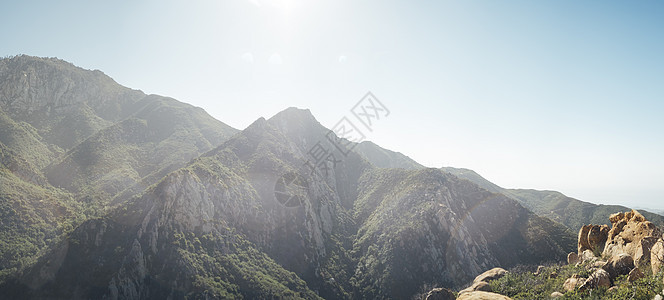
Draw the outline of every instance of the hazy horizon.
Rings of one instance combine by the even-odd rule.
[[[6,32],[0,55],[23,54],[61,58],[83,68],[100,70],[127,87],[174,98],[203,108],[215,118],[241,130],[260,117],[269,117],[290,106],[308,108],[322,124],[330,129],[370,90],[391,112],[377,124],[367,138],[382,147],[405,154],[429,168],[448,166],[471,169],[502,187],[554,190],[584,201],[664,211],[664,132],[664,57],[664,17],[664,3],[652,1],[633,3],[611,2],[467,2],[419,3],[327,1],[234,1],[156,2],[116,2],[108,3],[27,1],[5,5],[0,22]]]

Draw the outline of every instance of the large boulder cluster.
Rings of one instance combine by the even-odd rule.
[[[664,243],[662,239],[662,232],[652,223],[648,221],[637,211],[616,213],[610,216],[611,228],[606,225],[585,225],[580,229],[578,237],[578,252],[568,254],[568,264],[584,264],[588,269],[590,275],[586,278],[576,274],[565,281],[563,288],[568,291],[578,288],[582,290],[591,289],[604,286],[608,288],[613,285],[616,278],[622,275],[628,275],[628,280],[633,281],[644,277],[643,270],[650,267],[653,273],[659,272],[664,262]]]
[[[610,216],[611,227],[604,225],[585,225],[579,230],[577,252],[568,253],[567,263],[585,267],[584,271],[578,274],[574,274],[564,282],[562,287],[564,291],[572,291],[576,289],[587,291],[602,287],[609,289],[615,289],[616,279],[621,276],[627,276],[627,281],[632,282],[645,277],[644,270],[651,269],[654,275],[664,268],[664,238],[660,229],[642,216],[638,211],[633,211],[617,213]],[[501,268],[495,268],[478,275],[469,287],[460,291],[456,299],[509,299],[511,298],[493,292],[489,283],[506,275],[509,272]],[[426,296],[426,300],[449,299],[454,299],[454,293],[447,289],[438,288],[433,290]],[[553,299],[563,297],[562,293],[556,291],[549,296]],[[540,266],[534,275],[540,275],[544,267]],[[549,275],[552,279],[557,273]]]

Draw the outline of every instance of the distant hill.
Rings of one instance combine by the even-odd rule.
[[[553,191],[543,191],[523,189],[504,189],[490,182],[475,172],[471,170],[459,168],[446,167],[441,170],[476,183],[487,190],[503,194],[518,201],[523,205],[539,215],[544,216],[561,223],[573,230],[578,230],[582,225],[589,224],[604,224],[611,225],[608,222],[608,216],[614,213],[622,212],[631,210],[631,208],[617,205],[598,205],[582,201],[568,197],[559,192]],[[639,210],[646,218],[661,227],[664,226],[664,216],[643,210]]]

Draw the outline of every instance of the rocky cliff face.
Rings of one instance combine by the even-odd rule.
[[[360,226],[353,250],[359,258],[354,277],[372,297],[384,297],[388,295],[398,298],[404,298],[415,293],[423,282],[457,288],[485,270],[497,266],[509,266],[540,261],[556,261],[562,259],[572,243],[565,228],[548,220],[538,217],[505,196],[489,192],[467,181],[434,169],[426,169],[418,171],[392,170],[375,170],[362,176],[359,198],[355,205],[357,221]]]

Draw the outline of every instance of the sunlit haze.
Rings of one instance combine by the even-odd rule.
[[[84,68],[101,70],[124,86],[170,97],[204,108],[212,116],[240,130],[262,116],[267,118],[288,107],[308,108],[323,125],[331,128],[369,90],[392,112],[378,123],[368,138],[384,148],[401,152],[429,167],[451,166],[469,168],[502,187],[556,190],[569,196],[594,203],[626,205],[664,211],[664,26],[664,1],[420,1],[352,1],[238,0],[228,1],[20,1],[3,3],[0,18],[3,31],[0,56],[23,54],[61,58]]]

